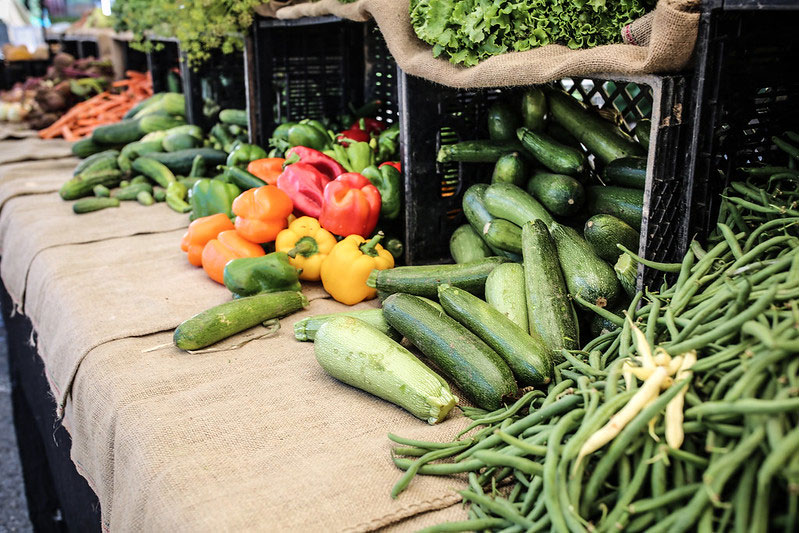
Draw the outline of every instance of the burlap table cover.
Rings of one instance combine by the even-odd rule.
[[[29,128],[27,124],[23,123],[16,124],[12,123],[2,123],[0,126],[0,140],[15,139],[23,139],[37,136],[38,132]]]
[[[4,165],[10,163],[31,160],[46,160],[67,157],[71,156],[71,149],[72,143],[61,139],[56,139],[44,140],[37,137],[30,137],[24,139],[13,141],[7,141],[0,143],[0,165]]]
[[[18,162],[0,166],[0,210],[9,199],[24,195],[48,193],[58,191],[62,185],[72,177],[73,171],[79,160],[69,157],[55,160],[33,161]],[[3,247],[0,243],[0,252]]]
[[[320,0],[322,1],[288,6],[276,11],[277,18],[287,19],[330,14],[361,22],[373,17],[379,27],[389,49],[400,68],[408,74],[421,77],[450,87],[495,87],[537,84],[572,76],[585,76],[598,73],[643,74],[673,72],[685,67],[690,60],[697,36],[699,18],[699,0],[659,0],[651,19],[652,27],[646,46],[623,44],[606,45],[588,49],[573,50],[561,45],[550,45],[523,52],[512,52],[492,57],[475,66],[467,68],[433,57],[431,47],[416,36],[410,23],[409,0],[360,0],[345,5],[337,0]]]

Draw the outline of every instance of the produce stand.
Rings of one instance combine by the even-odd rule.
[[[175,39],[153,37],[149,39],[153,46],[147,53],[147,66],[153,81],[153,88],[154,92],[163,92],[168,90],[168,83],[167,78],[170,72],[180,69],[180,65],[179,42]]]

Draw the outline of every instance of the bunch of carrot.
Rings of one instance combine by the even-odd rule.
[[[75,105],[70,110],[48,127],[39,131],[39,136],[43,139],[50,139],[61,136],[68,141],[76,141],[85,136],[91,134],[96,127],[117,122],[123,119],[126,112],[139,102],[153,95],[151,75],[134,71],[126,71],[127,78],[112,83],[112,90],[117,89],[121,92],[104,91],[89,99]]]

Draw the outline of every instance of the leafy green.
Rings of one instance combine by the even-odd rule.
[[[621,41],[620,29],[654,7],[657,0],[418,0],[410,0],[411,23],[418,37],[432,46],[434,57],[447,57],[453,63],[472,66],[489,57],[511,51],[524,51],[556,42],[574,49],[592,47]]]

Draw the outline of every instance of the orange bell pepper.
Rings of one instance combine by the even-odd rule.
[[[262,247],[245,239],[236,230],[222,231],[216,238],[207,243],[202,252],[202,266],[209,277],[220,284],[224,284],[224,269],[226,264],[233,259],[262,256],[266,254]]]
[[[287,227],[287,217],[293,212],[293,204],[288,195],[277,187],[272,185],[266,185],[261,187],[250,189],[244,192],[235,199],[232,206],[232,211],[236,215],[235,228],[242,237],[254,243],[264,243],[274,241],[278,233]]]
[[[283,164],[287,161],[283,158],[265,158],[252,161],[247,165],[247,171],[259,178],[263,180],[270,185],[275,185],[278,177],[283,171]]]
[[[202,217],[195,220],[189,225],[188,230],[184,235],[181,242],[181,249],[188,254],[188,259],[189,263],[195,266],[202,266],[202,257],[203,249],[210,240],[215,239],[222,231],[234,230],[234,225],[225,214],[219,213],[218,214]]]

